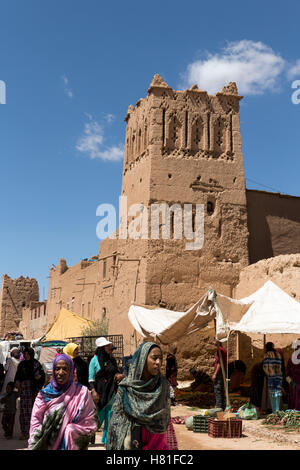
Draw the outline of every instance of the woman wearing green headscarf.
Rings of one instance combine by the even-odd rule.
[[[166,434],[170,419],[170,384],[160,373],[163,355],[159,346],[151,342],[144,342],[140,346],[132,357],[128,376],[120,382],[118,390],[112,407],[108,429],[107,442],[107,450],[128,450],[132,449],[155,450],[169,450]]]

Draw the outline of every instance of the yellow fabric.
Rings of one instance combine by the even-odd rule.
[[[82,336],[82,329],[86,328],[93,325],[93,322],[82,317],[62,307],[56,319],[47,332],[45,336],[44,341],[59,340],[66,341],[72,337],[78,337]]]
[[[70,356],[73,360],[74,358],[74,352],[77,348],[80,349],[80,346],[78,344],[74,343],[68,343],[63,349],[63,353]]]

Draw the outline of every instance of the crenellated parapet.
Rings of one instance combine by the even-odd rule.
[[[236,151],[239,147],[239,121],[239,101],[242,97],[238,95],[236,83],[231,82],[219,92],[211,96],[206,91],[200,90],[196,84],[184,91],[177,91],[171,88],[157,73],[153,78],[148,91],[148,97],[138,100],[135,107],[130,105],[125,119],[127,123],[124,168],[126,172],[133,164],[149,153],[149,146],[153,145],[160,147],[162,157],[175,158],[214,159],[221,159],[229,162],[234,161]]]

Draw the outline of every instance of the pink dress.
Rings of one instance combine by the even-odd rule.
[[[73,382],[66,392],[50,400],[44,400],[41,392],[37,395],[32,412],[30,427],[29,449],[36,450],[37,442],[43,436],[43,431],[47,431],[47,425],[58,413],[63,417],[55,439],[48,448],[50,450],[56,450],[62,448],[66,450],[76,450],[80,447],[76,440],[81,436],[85,436],[96,431],[97,427],[95,416],[95,406],[88,388],[79,384]]]
[[[142,429],[142,444],[143,442],[142,450],[170,450],[169,446],[168,445],[166,437],[166,433],[162,434],[155,434],[148,432],[143,426]]]

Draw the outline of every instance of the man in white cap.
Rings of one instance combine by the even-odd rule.
[[[97,348],[100,347],[111,345],[112,345],[112,342],[108,341],[105,337],[100,337],[96,339],[96,346]],[[110,350],[110,348],[107,348],[106,351],[109,352]]]

